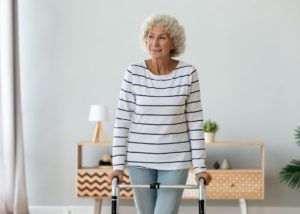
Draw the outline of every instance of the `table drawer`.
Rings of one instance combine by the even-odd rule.
[[[260,170],[212,170],[208,172],[214,177],[211,182],[207,188],[207,199],[239,199],[241,198],[246,199],[264,199],[264,183],[263,172]],[[184,190],[184,198],[191,198],[198,197],[198,194],[197,190]],[[188,183],[195,183],[194,178],[194,174],[190,172],[189,174]]]
[[[100,171],[96,171],[80,169],[77,174],[77,197],[87,197],[106,198],[111,197],[111,187],[109,177],[109,173]],[[131,190],[129,189],[122,189],[120,192],[120,197],[132,197],[133,195]],[[125,184],[129,184],[129,179],[127,173],[124,177],[124,182]]]

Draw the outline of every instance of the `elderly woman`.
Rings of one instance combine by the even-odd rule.
[[[203,119],[198,76],[197,71],[193,65],[176,59],[185,49],[185,36],[183,28],[174,17],[167,15],[151,15],[145,22],[142,29],[142,41],[151,57],[140,63],[130,65],[126,70],[122,85],[116,113],[113,144],[113,170],[111,177],[118,176],[121,181],[127,164],[129,175],[132,184],[146,184],[157,183],[174,185],[186,183],[190,165],[192,164],[196,180],[203,176],[206,180],[206,184],[210,183],[211,177],[206,171],[206,153],[203,135]],[[134,189],[134,201],[139,214],[173,214],[178,212],[183,190],[171,189]]]

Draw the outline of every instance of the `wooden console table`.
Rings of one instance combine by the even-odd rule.
[[[218,142],[207,144],[207,147],[257,147],[260,154],[260,166],[256,169],[251,169],[207,170],[212,175],[213,179],[209,186],[206,188],[207,199],[234,200],[239,200],[242,214],[247,214],[247,205],[246,200],[260,200],[264,199],[264,158],[265,152],[263,143],[250,141],[248,142],[240,141],[236,142],[230,141]],[[95,201],[94,214],[101,214],[101,209],[102,199],[110,199],[111,195],[111,187],[109,177],[110,172],[112,171],[112,167],[103,167],[99,168],[95,167],[82,167],[82,147],[84,146],[103,145],[101,144],[94,144],[86,142],[80,142],[77,147],[78,162],[77,167],[77,180],[76,185],[77,193],[76,191],[77,197],[84,198],[93,198]],[[197,190],[184,190],[183,199],[192,199],[196,200],[198,196]],[[121,199],[128,199],[133,197],[132,190],[121,189],[120,194]],[[187,184],[194,184],[194,174],[191,170],[189,174]],[[130,184],[128,173],[127,172],[123,183]]]

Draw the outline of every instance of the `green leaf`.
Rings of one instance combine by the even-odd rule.
[[[204,132],[212,132],[214,133],[219,130],[217,129],[219,128],[217,123],[213,121],[209,120],[208,120],[206,121],[205,121],[203,126]]]
[[[300,160],[293,160],[283,168],[280,173],[280,182],[282,182],[287,183],[289,187],[298,190],[300,190]]]

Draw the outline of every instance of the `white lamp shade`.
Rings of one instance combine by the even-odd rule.
[[[91,105],[90,109],[89,120],[89,121],[96,122],[103,121],[107,121],[108,119],[108,114],[107,107],[104,105]]]

